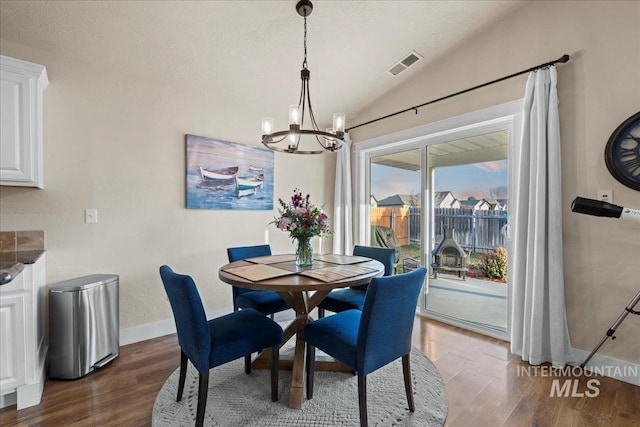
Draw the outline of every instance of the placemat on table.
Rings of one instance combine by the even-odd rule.
[[[278,255],[263,256],[246,259],[248,261],[257,264],[273,264],[292,261],[295,261],[296,257],[295,254],[282,254]]]
[[[295,274],[295,272],[284,270],[264,264],[254,264],[238,267],[229,267],[222,270],[226,272],[254,282],[260,281],[272,278]]]
[[[349,256],[337,254],[322,254],[318,255],[314,255],[314,259],[334,264],[345,265],[361,263],[371,261],[371,259],[366,257],[356,256]]]
[[[371,273],[376,271],[375,269],[359,266],[351,266],[336,266],[323,268],[315,270],[305,271],[298,273],[298,274],[317,279],[326,282],[333,282],[342,280],[348,278]]]

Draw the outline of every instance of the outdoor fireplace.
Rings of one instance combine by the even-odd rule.
[[[458,276],[464,280],[466,279],[467,265],[467,255],[460,245],[455,241],[453,228],[444,228],[444,238],[440,244],[432,251],[432,257],[433,261],[431,265],[433,270],[434,278],[437,278],[438,271],[450,271],[457,272]]]

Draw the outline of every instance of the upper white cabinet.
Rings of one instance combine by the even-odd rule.
[[[0,55],[0,79],[1,83],[0,92],[1,103],[0,108],[0,185],[25,186],[43,188],[43,132],[42,128],[43,116],[43,92],[49,82],[45,67],[40,65]]]

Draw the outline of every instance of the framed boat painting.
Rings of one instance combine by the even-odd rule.
[[[265,148],[218,140],[187,134],[186,139],[186,208],[191,209],[248,210],[273,210],[273,200],[274,152]]]

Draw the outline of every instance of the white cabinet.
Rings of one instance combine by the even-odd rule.
[[[26,264],[23,271],[11,282],[0,287],[0,407],[17,404],[17,410],[40,404],[46,374],[45,365],[47,350],[45,338],[46,295],[45,276],[45,253],[33,264]]]
[[[17,293],[17,294],[5,296],[0,296],[0,393],[4,393],[5,390],[14,391],[20,386],[26,384],[26,369],[24,325],[27,293]]]
[[[0,185],[26,186],[43,188],[43,132],[42,128],[43,92],[49,83],[45,67],[40,65],[0,55],[0,175]]]

